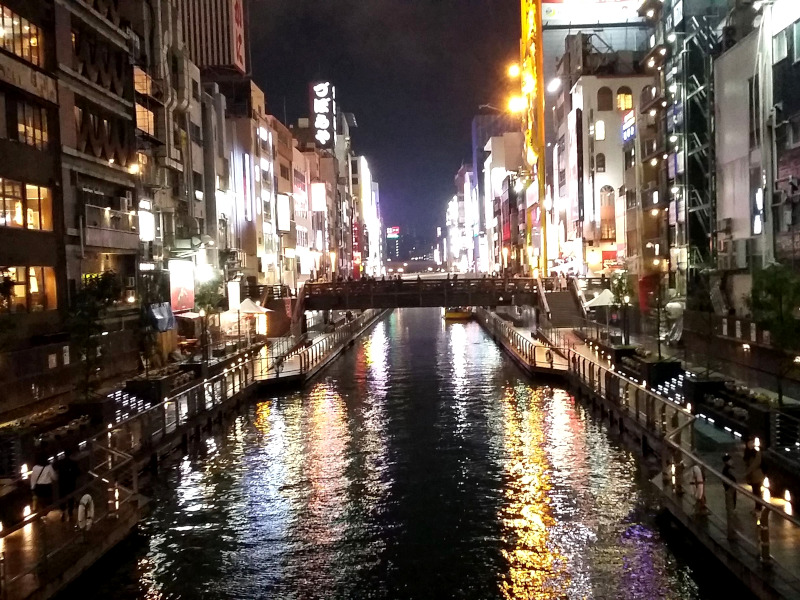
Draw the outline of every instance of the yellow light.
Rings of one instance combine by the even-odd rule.
[[[656,166],[658,164],[658,160],[657,158],[653,158],[650,163],[652,166]]]
[[[770,483],[769,478],[765,476],[763,483],[763,487],[767,489],[771,488],[770,487]]]
[[[138,163],[134,162],[129,167],[129,173],[133,175],[139,174],[140,170],[140,166]]]
[[[784,499],[787,503],[792,501],[791,498],[791,494],[789,490],[785,490]]]
[[[507,71],[510,78],[515,78],[519,77],[521,72],[520,67],[518,64],[514,63],[509,66]]]
[[[658,266],[660,264],[660,260],[658,259],[653,259],[653,264],[654,266]]]
[[[509,112],[516,114],[525,111],[527,103],[524,97],[520,96],[514,96],[509,99],[508,104],[508,108]]]
[[[31,293],[38,293],[39,289],[38,282],[34,268],[29,268],[29,288]]]
[[[651,210],[651,215],[653,216],[657,216],[659,213],[659,209],[656,208]]]

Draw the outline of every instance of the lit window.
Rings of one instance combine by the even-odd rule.
[[[603,141],[606,139],[606,135],[605,124],[603,120],[599,120],[595,122],[595,139],[598,141]]]
[[[617,92],[617,109],[620,111],[627,111],[633,109],[633,99],[632,90],[628,87],[621,87]]]
[[[22,189],[22,184],[8,179],[0,180],[2,184],[0,200],[0,226],[22,228],[25,226],[24,215]]]
[[[33,185],[26,185],[26,198],[27,228],[46,231],[52,231],[52,202],[50,189]]]
[[[17,102],[17,139],[18,141],[42,150],[47,148],[49,139],[48,135],[47,118],[47,113],[45,108],[23,102]]]
[[[155,136],[155,120],[154,113],[139,103],[136,103],[136,125],[138,129],[152,136]]]
[[[41,50],[43,42],[41,29],[7,8],[0,6],[0,26],[2,30],[2,38],[0,42],[5,50],[37,66],[41,66],[43,61],[43,54]]]

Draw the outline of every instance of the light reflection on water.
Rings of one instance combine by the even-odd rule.
[[[531,385],[474,323],[442,325],[438,310],[397,310],[304,391],[259,402],[221,436],[213,437],[167,472],[154,494],[152,513],[143,528],[146,545],[115,573],[93,574],[92,590],[81,590],[87,598],[393,598],[555,599],[568,598],[701,598],[689,569],[676,561],[652,524],[651,493],[642,483],[635,460],[563,391]]]

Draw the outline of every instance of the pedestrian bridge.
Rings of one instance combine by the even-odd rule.
[[[337,310],[383,308],[480,306],[534,305],[537,300],[537,280],[532,278],[497,279],[485,278],[457,279],[428,278],[413,280],[367,280],[327,283],[306,283],[303,292],[303,310]]]

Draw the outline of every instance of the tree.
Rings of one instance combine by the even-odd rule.
[[[770,333],[771,344],[782,356],[778,370],[778,400],[782,405],[782,380],[794,366],[794,355],[800,348],[800,321],[797,317],[800,306],[800,279],[790,268],[777,264],[754,272],[750,305],[754,320]]]
[[[224,301],[226,297],[221,293],[222,285],[222,281],[221,277],[217,276],[198,286],[195,293],[195,306],[197,310],[203,309],[208,314],[220,312]]]
[[[122,288],[118,278],[113,271],[106,271],[100,275],[85,279],[82,285],[74,297],[69,312],[67,323],[71,341],[81,357],[81,376],[77,388],[86,401],[91,395],[99,386],[103,360],[100,350],[102,334],[105,330],[103,319],[107,310],[121,296]]]

